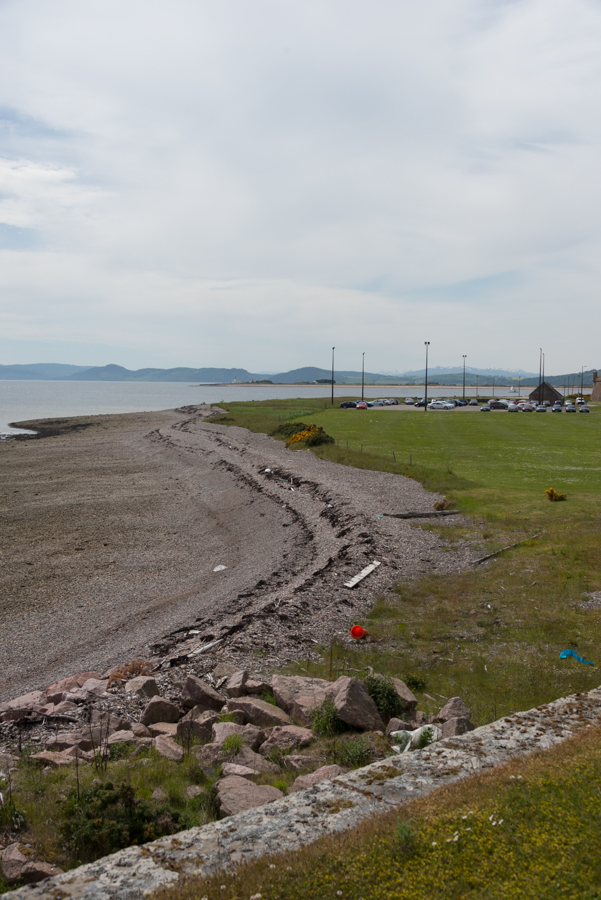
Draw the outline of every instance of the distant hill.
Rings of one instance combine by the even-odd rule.
[[[39,363],[37,364],[28,364],[0,365],[0,380],[60,380],[82,372],[87,370],[90,367],[53,363]]]
[[[201,368],[197,369],[183,367],[171,369],[148,368],[133,371],[117,365],[109,365],[101,367],[94,367],[69,375],[69,380],[86,381],[127,381],[217,383],[248,382],[266,380],[279,384],[312,383],[318,379],[331,378],[331,370],[314,367],[307,367],[294,370],[285,373],[271,374],[251,373],[244,369]],[[335,371],[335,379],[337,383],[357,384],[361,382],[361,372]],[[374,373],[365,373],[365,380],[374,383],[389,384],[398,382],[398,378]]]
[[[530,373],[520,369],[513,370],[501,369],[481,369],[466,366],[466,375],[469,373],[477,376],[517,379],[518,377],[525,378],[538,378],[538,373]],[[462,367],[439,367],[428,368],[429,376],[451,376],[455,378],[459,375],[462,377]],[[425,369],[402,372],[398,377],[419,377],[423,378],[425,374]]]

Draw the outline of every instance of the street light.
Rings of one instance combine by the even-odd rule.
[[[581,369],[581,387],[580,396],[583,397],[583,373],[586,366],[582,366]]]
[[[362,390],[361,399],[363,402],[364,398],[364,362],[365,352],[363,352],[362,357]]]
[[[538,390],[539,396],[539,405],[543,404],[542,403],[542,383],[541,379],[542,371],[542,348],[539,348],[539,392]]]
[[[332,362],[331,385],[331,405],[334,406],[334,355],[335,347],[332,347]]]
[[[427,393],[428,395],[428,353],[430,342],[426,341],[424,342],[426,349],[426,354],[425,377],[425,403],[424,408],[426,412],[427,410],[428,398]]]
[[[465,400],[465,364],[466,356],[464,353],[463,358],[463,400]]]

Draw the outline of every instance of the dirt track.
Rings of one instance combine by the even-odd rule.
[[[348,468],[319,460],[308,451],[293,452],[268,437],[206,422],[207,407],[190,407],[186,410],[62,420],[70,431],[41,439],[0,443],[0,491],[3,519],[0,549],[0,701],[83,669],[105,670],[155,646],[155,651],[176,654],[179,636],[163,639],[172,632],[192,627],[201,632],[196,642],[222,637],[235,649],[300,653],[305,642],[320,641],[366,609],[393,578],[412,577],[424,571],[454,571],[467,565],[472,555],[467,545],[446,553],[436,536],[402,521],[376,517],[385,511],[431,510],[435,497],[409,478]],[[374,558],[383,565],[352,592],[342,584]]]

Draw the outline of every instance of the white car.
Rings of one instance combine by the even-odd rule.
[[[428,404],[428,409],[440,409],[449,410],[455,408],[454,404],[448,402],[444,400],[435,400]]]
[[[509,403],[508,407],[508,411],[511,412],[516,412],[521,411],[521,407],[514,403]]]
[[[415,402],[414,398],[410,397],[406,397],[404,403],[407,405],[413,405],[416,403]]]

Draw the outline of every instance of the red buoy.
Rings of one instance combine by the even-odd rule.
[[[360,639],[366,635],[366,631],[359,625],[355,625],[351,628],[350,633],[352,638],[357,640]]]

